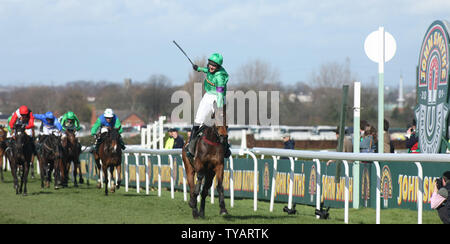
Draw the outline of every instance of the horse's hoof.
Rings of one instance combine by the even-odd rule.
[[[83,178],[80,178],[79,181],[80,184],[83,184],[84,182]]]
[[[220,215],[228,215],[228,213],[226,209],[222,209],[221,211],[220,209]]]
[[[198,219],[199,215],[198,211],[197,210],[193,210],[192,215],[193,213],[193,218],[196,219]]]

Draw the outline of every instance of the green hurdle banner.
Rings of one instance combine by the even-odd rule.
[[[416,164],[409,162],[379,162],[381,173],[381,208],[400,208],[417,209],[417,194],[419,187],[419,182]],[[254,184],[254,164],[252,158],[233,158],[234,169],[231,173],[229,160],[225,160],[224,179],[223,184],[226,196],[230,197],[230,176],[233,175],[234,193],[234,198],[253,198]],[[308,205],[315,206],[317,189],[315,183],[318,177],[315,162],[307,160],[299,160],[294,162],[293,190],[293,202]],[[321,190],[321,199],[327,207],[344,208],[345,176],[341,175],[336,181],[336,166],[341,167],[340,173],[344,172],[344,165],[335,163],[326,166],[326,161],[321,161],[321,172],[320,182]],[[377,179],[375,167],[371,162],[360,162],[360,207],[367,207],[376,208],[376,189]],[[423,180],[421,187],[423,187],[423,210],[430,210],[430,200],[435,180],[441,176],[444,171],[450,170],[450,163],[422,163],[423,171]],[[270,201],[272,186],[272,178],[274,174],[274,164],[273,159],[258,159],[258,181],[257,192],[258,200]],[[275,173],[275,202],[288,202],[290,171],[290,161],[286,159],[279,159]],[[136,187],[136,170],[139,170],[139,180],[141,188],[145,188],[145,156],[139,155],[139,167],[136,168],[136,158],[132,153],[128,157],[129,187]],[[180,155],[173,155],[173,161],[174,189],[183,191],[183,164]],[[100,177],[94,169],[94,160],[91,153],[83,153],[80,157],[84,175],[95,181]],[[171,171],[168,156],[162,155],[161,160],[161,187],[170,188]],[[158,187],[158,161],[156,156],[148,156],[149,162],[148,174],[150,187]],[[353,203],[353,189],[352,162],[349,162],[349,202]],[[125,156],[123,156],[122,165],[122,184],[124,184],[124,169]]]

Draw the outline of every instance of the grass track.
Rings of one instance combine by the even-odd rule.
[[[68,188],[58,190],[50,189],[40,189],[40,179],[29,179],[28,190],[28,196],[16,195],[13,189],[12,177],[10,172],[5,172],[5,182],[0,184],[0,224],[110,224],[119,224],[123,223],[134,224],[186,224],[190,223],[199,224],[342,224],[344,220],[344,209],[330,209],[330,220],[319,220],[315,218],[313,207],[309,206],[297,205],[298,214],[289,216],[282,210],[286,203],[279,203],[275,204],[273,213],[268,212],[269,203],[264,201],[258,201],[258,210],[253,212],[253,199],[235,200],[235,208],[230,208],[229,199],[225,199],[227,208],[230,214],[226,216],[219,216],[218,198],[215,199],[215,204],[210,204],[210,197],[207,198],[205,219],[194,220],[187,202],[183,202],[183,192],[176,192],[174,200],[170,198],[170,192],[163,189],[161,198],[157,196],[157,191],[151,191],[149,195],[145,195],[145,190],[139,194],[132,188],[127,194],[122,186],[117,192],[105,197],[103,189],[97,189],[91,179],[90,186],[84,184],[77,188],[70,184]],[[413,224],[417,223],[417,211],[401,209],[390,209],[381,211],[381,223]],[[355,224],[375,224],[375,210],[370,208],[356,209],[349,209],[349,222]],[[423,211],[423,223],[441,223],[436,211]]]

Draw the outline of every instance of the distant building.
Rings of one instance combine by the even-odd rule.
[[[123,127],[140,127],[144,125],[145,125],[145,120],[136,113],[132,112],[126,116],[122,119],[121,119]]]

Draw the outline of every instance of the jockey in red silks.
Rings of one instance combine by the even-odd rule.
[[[25,129],[27,130],[27,134],[31,136],[35,136],[33,135],[34,129],[34,117],[32,112],[27,106],[23,105],[13,113],[11,119],[9,123],[9,127],[11,128],[11,133],[13,136],[14,132],[14,125],[16,124],[25,125]]]

